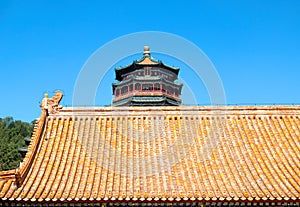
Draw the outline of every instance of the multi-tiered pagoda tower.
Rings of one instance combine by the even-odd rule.
[[[112,105],[117,106],[175,106],[181,104],[181,98],[180,98],[182,87],[182,83],[177,83],[179,68],[168,66],[159,61],[154,60],[151,56],[150,51],[148,46],[145,46],[143,56],[140,60],[137,60],[128,66],[115,69],[117,83],[112,83],[114,96]]]

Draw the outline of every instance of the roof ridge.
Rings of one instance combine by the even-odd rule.
[[[13,179],[13,182],[15,182],[17,186],[20,186],[24,180],[32,165],[43,136],[42,136],[44,129],[45,126],[47,122],[47,116],[50,114],[55,114],[59,112],[62,107],[62,106],[58,105],[63,95],[61,91],[56,91],[54,96],[50,98],[48,98],[48,94],[45,94],[41,104],[40,105],[40,106],[42,110],[40,118],[37,119],[35,125],[32,135],[30,143],[28,147],[28,151],[25,156],[19,167],[13,170],[5,171],[1,172],[0,177],[0,179]]]
[[[293,110],[293,112],[300,110],[300,105],[269,105],[267,106],[263,105],[249,106],[236,106],[220,105],[192,106],[188,105],[172,106],[163,106],[159,107],[155,106],[146,106],[142,107],[136,106],[120,106],[116,107],[109,105],[107,106],[68,106],[61,109],[61,112],[70,111],[70,110],[75,111],[81,111],[85,112],[92,111],[99,112],[104,111],[102,112],[117,111],[138,111],[136,112],[143,111],[198,111],[209,111],[213,112],[222,111],[228,111],[232,112],[233,111],[277,111],[275,110],[282,111],[288,111]]]
[[[12,178],[12,182],[16,184],[16,186],[20,186],[24,180],[32,164],[36,154],[36,152],[40,143],[40,142],[46,121],[47,113],[46,109],[44,109],[45,110],[42,110],[41,116],[40,118],[36,120],[35,126],[33,131],[32,136],[30,143],[28,147],[28,150],[23,160],[18,168],[10,170],[0,172],[0,180],[11,180]]]
[[[17,186],[21,185],[21,184],[24,180],[32,164],[33,164],[34,158],[41,142],[42,135],[44,130],[44,126],[46,125],[47,119],[46,121],[47,115],[47,111],[46,109],[42,109],[41,117],[40,118],[36,120],[35,126],[30,143],[28,147],[28,151],[25,156],[25,157],[20,165],[20,167],[16,169],[16,180]]]

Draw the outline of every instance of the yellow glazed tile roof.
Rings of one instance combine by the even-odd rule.
[[[300,106],[269,106],[243,107],[239,106],[203,107],[180,106],[182,107],[109,107],[87,108],[65,108],[53,111],[43,109],[41,117],[37,122],[29,149],[20,167],[15,170],[0,172],[0,200],[33,201],[84,201],[88,200],[107,201],[183,201],[187,200],[222,201],[261,201],[300,200]]]
[[[138,64],[143,65],[143,64],[148,65],[157,65],[158,63],[158,62],[153,60],[153,59],[150,58],[150,56],[145,57],[142,61],[141,59],[140,63],[139,61]]]

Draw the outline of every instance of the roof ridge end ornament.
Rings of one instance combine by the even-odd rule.
[[[41,102],[40,107],[44,110],[48,111],[49,114],[55,114],[59,112],[62,108],[61,104],[60,106],[59,104],[63,96],[63,94],[60,90],[54,92],[56,93],[50,98],[49,99],[47,92],[45,95],[44,93],[44,98],[42,100],[42,104]]]
[[[147,57],[150,57],[151,55],[150,51],[150,47],[148,46],[144,46],[144,51],[143,55]]]

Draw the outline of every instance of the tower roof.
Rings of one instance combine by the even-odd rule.
[[[121,81],[122,79],[122,74],[125,74],[132,70],[142,68],[146,66],[155,66],[163,68],[168,70],[172,72],[177,75],[178,75],[180,68],[166,65],[161,61],[156,60],[151,56],[150,47],[148,46],[144,46],[144,50],[143,55],[141,58],[141,59],[133,61],[131,64],[126,66],[115,68],[116,78],[116,80]]]

